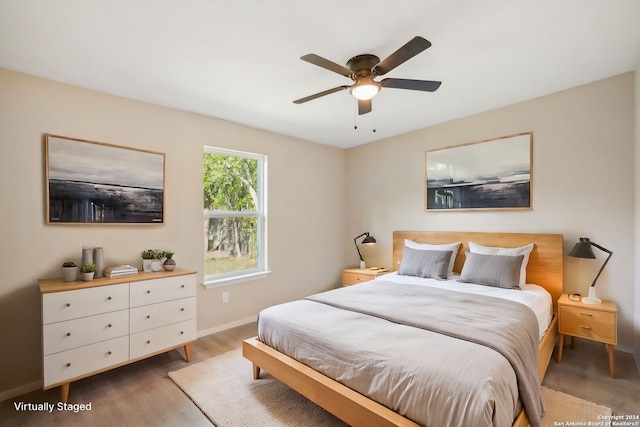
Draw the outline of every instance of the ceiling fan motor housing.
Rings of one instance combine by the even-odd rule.
[[[355,75],[371,74],[373,69],[380,61],[379,57],[371,54],[363,54],[352,57],[348,60],[346,65],[349,70],[353,71]]]

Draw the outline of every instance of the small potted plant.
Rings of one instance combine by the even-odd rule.
[[[164,255],[164,251],[152,249],[149,249],[142,251],[141,256],[143,261],[142,266],[144,272],[150,272],[154,271],[152,266],[155,264],[161,266],[161,262],[160,262]]]
[[[82,276],[82,280],[85,281],[89,281],[93,280],[96,270],[96,265],[92,263],[86,263],[81,265],[80,270]]]
[[[176,265],[175,260],[172,258],[174,254],[174,252],[170,251],[164,251],[164,256],[166,259],[163,265],[164,270],[167,271],[172,271],[175,269]]]
[[[73,262],[64,262],[61,270],[62,272],[62,278],[64,282],[73,282],[77,280],[78,274],[78,266]]]

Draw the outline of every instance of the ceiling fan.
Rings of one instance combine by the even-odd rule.
[[[355,84],[341,86],[330,89],[293,101],[297,105],[346,89],[358,100],[358,114],[362,115],[372,111],[372,98],[384,87],[432,92],[438,89],[442,82],[436,81],[415,80],[409,79],[386,78],[380,81],[374,81],[375,77],[384,75],[415,56],[430,47],[432,43],[421,37],[417,36],[382,61],[377,56],[370,54],[357,55],[349,59],[345,67],[314,54],[303,55],[300,59],[352,79]]]

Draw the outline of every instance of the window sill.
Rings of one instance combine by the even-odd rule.
[[[239,275],[207,281],[202,285],[207,289],[211,289],[224,286],[232,285],[237,283],[241,283],[265,278],[272,272],[267,270],[258,272],[243,274],[245,275]]]

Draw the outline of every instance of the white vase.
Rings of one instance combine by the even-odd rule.
[[[153,272],[153,264],[156,263],[160,263],[160,267],[161,265],[160,260],[156,259],[143,259],[142,265],[143,267],[143,271],[146,272]]]

